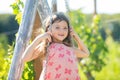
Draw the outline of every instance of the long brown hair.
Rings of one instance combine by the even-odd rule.
[[[47,18],[44,23],[45,31],[46,32],[47,32],[49,27],[51,27],[52,24],[56,22],[65,21],[67,23],[68,27],[68,33],[67,37],[63,40],[63,44],[65,44],[65,45],[70,47],[73,46],[72,43],[70,33],[70,23],[68,18],[64,13],[60,12],[58,13],[56,13],[50,17]]]

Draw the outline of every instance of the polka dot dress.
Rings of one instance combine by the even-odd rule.
[[[66,46],[66,45],[58,43],[52,43],[48,48],[48,52],[49,54],[47,64],[43,65],[45,66],[45,65],[47,66],[45,71],[44,68],[42,74],[41,72],[41,77],[43,77],[43,74],[46,74],[44,75],[44,79],[42,78],[40,78],[40,80],[80,80],[79,74],[78,73],[77,60],[73,51],[71,48]]]

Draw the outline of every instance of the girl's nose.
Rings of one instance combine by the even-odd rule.
[[[64,29],[60,29],[60,33],[64,33],[66,31]]]

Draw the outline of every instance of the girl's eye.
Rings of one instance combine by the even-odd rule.
[[[68,29],[66,26],[64,29]]]
[[[59,27],[56,27],[56,29],[59,29]]]

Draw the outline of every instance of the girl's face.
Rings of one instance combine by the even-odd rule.
[[[68,33],[68,26],[66,22],[67,21],[62,20],[64,21],[57,21],[52,24],[51,33],[52,31],[52,37],[54,42],[58,42],[62,43],[63,40],[67,37]]]

